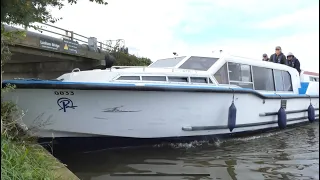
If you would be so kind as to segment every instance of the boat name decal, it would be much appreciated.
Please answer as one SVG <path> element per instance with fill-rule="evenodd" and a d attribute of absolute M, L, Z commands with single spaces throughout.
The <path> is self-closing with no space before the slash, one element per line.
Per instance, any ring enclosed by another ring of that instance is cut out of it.
<path fill-rule="evenodd" d="M 115 113 L 120 112 L 140 112 L 140 110 L 134 111 L 130 110 L 132 111 L 128 110 L 121 110 L 120 108 L 124 106 L 118 106 L 120 107 L 108 108 L 102 111 L 103 112 L 117 112 Z"/>
<path fill-rule="evenodd" d="M 74 108 L 78 106 L 74 106 L 72 100 L 68 98 L 64 97 L 60 98 L 57 100 L 57 102 L 58 106 L 60 107 L 59 111 L 62 110 L 65 112 L 67 111 L 65 110 L 69 108 L 74 109 L 76 109 Z"/>

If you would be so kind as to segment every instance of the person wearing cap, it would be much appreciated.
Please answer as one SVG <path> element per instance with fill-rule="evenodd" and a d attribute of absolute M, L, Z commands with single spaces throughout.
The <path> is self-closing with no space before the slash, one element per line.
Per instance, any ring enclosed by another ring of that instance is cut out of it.
<path fill-rule="evenodd" d="M 292 54 L 294 53 L 289 52 L 287 55 L 287 65 L 296 69 L 299 73 L 299 76 L 301 72 L 300 65 L 300 61 Z"/>
<path fill-rule="evenodd" d="M 276 63 L 285 64 L 285 65 L 287 64 L 286 60 L 287 62 L 285 55 L 282 53 L 280 45 L 279 47 L 278 45 L 275 49 L 275 53 L 270 56 L 270 60 L 269 61 Z"/>
<path fill-rule="evenodd" d="M 269 61 L 269 59 L 267 55 L 267 54 L 264 53 L 263 55 L 263 59 L 261 60 L 265 61 Z"/>

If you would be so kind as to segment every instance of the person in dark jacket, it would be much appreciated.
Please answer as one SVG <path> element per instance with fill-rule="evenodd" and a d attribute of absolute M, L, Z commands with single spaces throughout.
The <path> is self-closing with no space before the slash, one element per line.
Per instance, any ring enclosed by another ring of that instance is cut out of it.
<path fill-rule="evenodd" d="M 292 54 L 294 53 L 289 52 L 287 55 L 287 65 L 296 69 L 299 73 L 299 76 L 301 72 L 300 65 L 300 61 Z"/>
<path fill-rule="evenodd" d="M 268 54 L 263 54 L 263 57 L 262 61 L 269 61 L 269 59 L 267 55 Z"/>
<path fill-rule="evenodd" d="M 278 45 L 275 49 L 275 53 L 271 55 L 269 61 L 276 63 L 285 64 L 286 66 L 287 62 L 285 55 L 282 53 L 280 45 L 279 47 Z"/>

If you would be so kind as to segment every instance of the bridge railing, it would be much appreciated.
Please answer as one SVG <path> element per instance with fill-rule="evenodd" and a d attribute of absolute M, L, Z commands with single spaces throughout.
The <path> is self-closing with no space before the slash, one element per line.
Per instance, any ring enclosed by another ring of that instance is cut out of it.
<path fill-rule="evenodd" d="M 36 30 L 41 32 L 46 32 L 52 34 L 57 35 L 66 39 L 72 40 L 73 41 L 77 41 L 82 43 L 88 45 L 88 43 L 89 37 L 76 33 L 73 31 L 61 28 L 50 24 L 42 23 L 37 23 L 39 28 L 35 29 Z M 101 50 L 109 52 L 113 51 L 117 51 L 120 48 L 124 48 L 124 41 L 123 39 L 119 39 L 117 40 L 107 40 L 108 44 L 100 41 L 97 41 L 97 48 L 99 48 Z M 112 46 L 112 41 L 116 41 L 116 45 L 114 46 Z"/>

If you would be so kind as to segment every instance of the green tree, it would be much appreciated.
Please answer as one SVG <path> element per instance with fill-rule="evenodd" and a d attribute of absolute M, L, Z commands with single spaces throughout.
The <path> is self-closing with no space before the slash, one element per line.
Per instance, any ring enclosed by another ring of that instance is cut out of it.
<path fill-rule="evenodd" d="M 112 54 L 114 55 L 116 60 L 114 64 L 116 66 L 146 66 L 150 65 L 152 61 L 148 58 L 142 57 L 136 57 L 135 55 L 131 55 L 123 52 L 117 52 Z"/>

